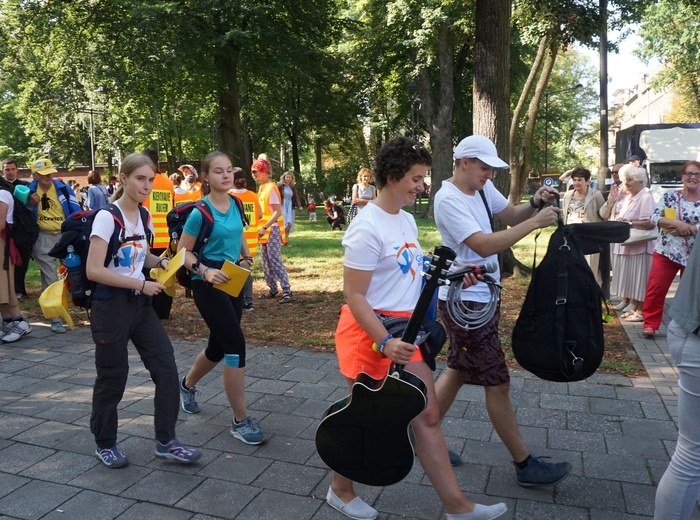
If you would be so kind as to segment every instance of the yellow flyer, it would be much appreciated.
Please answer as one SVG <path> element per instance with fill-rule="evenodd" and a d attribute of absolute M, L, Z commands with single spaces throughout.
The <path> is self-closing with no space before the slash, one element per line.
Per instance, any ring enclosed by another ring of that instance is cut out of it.
<path fill-rule="evenodd" d="M 225 292 L 234 297 L 238 296 L 246 281 L 250 275 L 250 271 L 243 268 L 230 261 L 226 260 L 221 270 L 229 276 L 230 280 L 224 283 L 214 285 L 214 287 Z"/>
<path fill-rule="evenodd" d="M 664 208 L 664 217 L 668 218 L 669 219 L 676 220 L 677 216 L 676 209 L 674 208 Z M 662 229 L 667 232 L 668 232 L 668 228 L 663 227 L 665 228 Z"/>
<path fill-rule="evenodd" d="M 167 286 L 168 282 L 172 279 L 180 268 L 184 265 L 186 248 L 182 248 L 177 254 L 170 259 L 168 269 L 167 271 L 160 268 L 152 270 L 153 271 L 152 275 L 157 282 Z"/>

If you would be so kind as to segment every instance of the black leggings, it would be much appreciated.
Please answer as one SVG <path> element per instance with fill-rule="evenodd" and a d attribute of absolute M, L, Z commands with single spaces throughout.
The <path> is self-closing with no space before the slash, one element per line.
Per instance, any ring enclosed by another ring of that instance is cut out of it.
<path fill-rule="evenodd" d="M 245 364 L 246 345 L 244 336 L 240 326 L 240 322 L 242 314 L 243 296 L 242 292 L 235 298 L 207 283 L 201 280 L 192 280 L 192 286 L 195 303 L 202 317 L 210 330 L 209 342 L 205 350 L 205 354 L 208 360 L 217 363 L 223 359 L 225 354 L 235 354 L 239 356 L 239 368 L 243 368 Z"/>

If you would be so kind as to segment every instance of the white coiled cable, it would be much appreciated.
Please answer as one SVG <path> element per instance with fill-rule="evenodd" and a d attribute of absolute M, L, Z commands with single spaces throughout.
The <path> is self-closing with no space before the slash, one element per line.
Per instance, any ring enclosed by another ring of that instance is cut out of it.
<path fill-rule="evenodd" d="M 500 300 L 501 286 L 491 277 L 487 275 L 483 275 L 483 283 L 488 284 L 490 296 L 489 300 L 483 308 L 477 311 L 468 308 L 469 301 L 463 301 L 461 297 L 461 291 L 464 289 L 462 280 L 452 280 L 450 283 L 446 302 L 448 313 L 454 323 L 466 330 L 474 330 L 482 327 L 490 321 L 496 312 Z"/>

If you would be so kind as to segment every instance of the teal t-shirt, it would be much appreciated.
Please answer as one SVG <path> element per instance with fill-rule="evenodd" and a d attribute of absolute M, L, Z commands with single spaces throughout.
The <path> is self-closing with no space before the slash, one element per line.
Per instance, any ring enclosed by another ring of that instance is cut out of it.
<path fill-rule="evenodd" d="M 227 213 L 221 213 L 211 203 L 206 195 L 202 200 L 207 203 L 212 212 L 214 223 L 210 237 L 203 249 L 201 256 L 209 260 L 219 261 L 228 260 L 236 263 L 240 258 L 243 235 L 243 227 L 240 214 L 236 204 L 232 199 Z M 202 212 L 197 209 L 193 209 L 187 219 L 183 232 L 196 238 L 202 225 Z M 202 279 L 198 276 L 193 276 L 193 279 Z"/>

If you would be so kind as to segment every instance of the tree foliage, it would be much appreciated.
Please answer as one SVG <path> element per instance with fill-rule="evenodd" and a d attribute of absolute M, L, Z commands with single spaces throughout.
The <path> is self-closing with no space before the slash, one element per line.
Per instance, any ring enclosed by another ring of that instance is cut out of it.
<path fill-rule="evenodd" d="M 700 2 L 685 0 L 671 2 L 667 0 L 662 0 L 650 6 L 645 13 L 640 32 L 642 43 L 640 54 L 643 59 L 657 58 L 662 63 L 662 68 L 652 81 L 652 85 L 659 88 L 672 87 L 681 97 L 681 102 L 676 111 L 679 120 L 696 121 L 700 120 L 700 28 L 697 23 L 700 18 Z"/>

